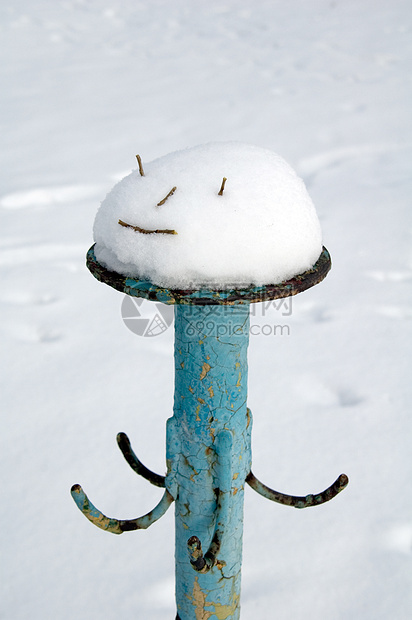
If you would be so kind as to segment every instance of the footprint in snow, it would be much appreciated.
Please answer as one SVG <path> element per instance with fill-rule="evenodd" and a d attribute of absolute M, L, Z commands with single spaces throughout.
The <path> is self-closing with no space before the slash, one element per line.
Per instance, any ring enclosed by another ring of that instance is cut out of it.
<path fill-rule="evenodd" d="M 345 388 L 337 390 L 338 399 L 340 407 L 351 407 L 356 406 L 364 402 L 364 399 L 357 394 L 352 390 L 348 388 Z"/>
<path fill-rule="evenodd" d="M 11 210 L 33 207 L 47 207 L 70 202 L 75 202 L 88 199 L 101 193 L 102 189 L 100 186 L 86 185 L 70 185 L 63 186 L 36 188 L 24 191 L 7 194 L 0 198 L 0 207 Z"/>
<path fill-rule="evenodd" d="M 20 305 L 18 306 L 33 305 L 40 306 L 53 304 L 60 299 L 58 297 L 50 293 L 34 293 L 16 290 L 14 291 L 4 292 L 0 294 L 0 302 L 12 305 Z"/>
<path fill-rule="evenodd" d="M 412 280 L 412 271 L 408 270 L 387 271 L 381 270 L 374 271 L 370 271 L 365 273 L 366 276 L 378 282 L 387 283 L 389 282 L 394 283 L 404 283 Z M 376 313 L 392 319 L 405 320 L 412 318 L 412 308 L 407 306 L 395 305 L 383 305 L 375 308 Z"/>
<path fill-rule="evenodd" d="M 300 303 L 298 309 L 294 315 L 297 320 L 309 321 L 313 323 L 322 323 L 330 321 L 333 318 L 331 314 L 329 309 L 325 306 L 309 302 L 307 303 Z"/>
<path fill-rule="evenodd" d="M 378 271 L 368 271 L 365 275 L 379 282 L 403 282 L 408 281 L 412 279 L 412 271 L 405 270 L 401 271 Z"/>
<path fill-rule="evenodd" d="M 13 325 L 13 327 L 6 331 L 17 341 L 29 343 L 52 343 L 61 340 L 62 334 L 56 330 L 44 328 L 27 324 L 22 324 L 18 325 Z"/>
<path fill-rule="evenodd" d="M 356 144 L 347 146 L 342 148 L 334 149 L 318 153 L 317 155 L 302 159 L 297 166 L 298 173 L 304 178 L 306 186 L 309 187 L 314 183 L 319 175 L 334 168 L 337 168 L 349 162 L 361 162 L 368 158 L 378 159 L 379 155 L 402 151 L 406 148 L 398 144 L 367 144 Z"/>
<path fill-rule="evenodd" d="M 410 554 L 412 550 L 412 523 L 396 523 L 398 524 L 393 524 L 387 528 L 382 537 L 383 545 L 386 548 L 399 553 L 406 554 Z"/>
<path fill-rule="evenodd" d="M 34 246 L 26 245 L 21 247 L 7 248 L 0 251 L 0 267 L 11 267 L 28 263 L 47 261 L 63 261 L 63 265 L 70 259 L 75 258 L 80 260 L 83 266 L 85 250 L 84 245 L 68 244 L 51 244 L 42 244 Z M 71 266 L 74 261 L 70 261 Z"/>
<path fill-rule="evenodd" d="M 393 305 L 395 306 L 386 305 L 388 306 L 383 306 L 377 307 L 375 311 L 376 313 L 391 319 L 407 320 L 412 318 L 412 308 L 399 306 Z"/>
<path fill-rule="evenodd" d="M 306 375 L 299 378 L 296 382 L 296 390 L 300 392 L 301 396 L 307 404 L 329 407 L 353 407 L 362 403 L 364 399 L 352 389 L 347 387 L 337 388 L 324 381 L 319 377 L 312 375 Z"/>

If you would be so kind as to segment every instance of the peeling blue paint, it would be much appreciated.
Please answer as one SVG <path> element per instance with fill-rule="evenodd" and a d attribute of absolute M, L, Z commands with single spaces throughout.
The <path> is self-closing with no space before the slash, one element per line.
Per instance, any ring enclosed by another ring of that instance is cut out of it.
<path fill-rule="evenodd" d="M 207 619 L 220 618 L 214 611 L 216 606 L 225 606 L 234 610 L 227 618 L 239 618 L 239 609 L 242 545 L 244 483 L 251 466 L 251 416 L 247 409 L 247 352 L 249 336 L 249 305 L 208 307 L 175 305 L 175 384 L 174 415 L 168 423 L 167 448 L 170 471 L 166 477 L 166 486 L 172 495 L 178 490 L 175 504 L 176 526 L 176 596 L 178 612 L 182 620 L 203 618 L 196 610 L 196 601 L 203 595 Z M 205 573 L 197 572 L 189 561 L 186 541 L 194 536 L 199 539 L 205 552 L 215 537 L 220 541 L 219 550 L 213 566 Z M 228 328 L 235 323 L 245 328 L 235 333 Z"/>
<path fill-rule="evenodd" d="M 231 290 L 166 290 L 143 280 L 135 280 L 110 271 L 98 263 L 91 247 L 87 256 L 87 266 L 97 279 L 126 294 L 175 305 L 175 388 L 173 416 L 167 420 L 166 439 L 167 476 L 156 474 L 144 466 L 133 451 L 126 435 L 120 432 L 117 438 L 122 453 L 133 470 L 157 487 L 165 487 L 164 495 L 152 511 L 142 517 L 125 521 L 106 517 L 90 501 L 79 484 L 72 487 L 72 495 L 78 507 L 89 520 L 101 529 L 118 534 L 126 531 L 146 528 L 163 515 L 171 504 L 175 501 L 176 543 L 176 601 L 179 620 L 239 620 L 242 551 L 244 486 L 246 482 L 257 492 L 270 500 L 298 508 L 318 505 L 335 497 L 349 482 L 344 473 L 322 493 L 301 497 L 286 495 L 273 490 L 261 483 L 251 472 L 251 441 L 252 417 L 247 405 L 247 353 L 249 338 L 249 303 L 295 295 L 320 282 L 327 275 L 332 262 L 325 247 L 316 264 L 306 272 L 280 284 Z"/>

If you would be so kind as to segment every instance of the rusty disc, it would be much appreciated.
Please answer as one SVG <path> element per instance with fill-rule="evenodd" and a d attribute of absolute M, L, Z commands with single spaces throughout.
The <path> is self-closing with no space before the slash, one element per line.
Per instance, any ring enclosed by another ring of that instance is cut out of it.
<path fill-rule="evenodd" d="M 324 247 L 317 261 L 312 268 L 286 281 L 276 284 L 269 284 L 261 286 L 252 285 L 245 288 L 209 289 L 211 288 L 187 289 L 169 289 L 160 287 L 148 281 L 131 278 L 110 270 L 101 265 L 96 259 L 93 245 L 88 251 L 86 264 L 93 276 L 98 280 L 125 294 L 167 304 L 217 305 L 248 304 L 293 296 L 310 288 L 323 280 L 331 268 L 331 258 L 328 250 Z"/>

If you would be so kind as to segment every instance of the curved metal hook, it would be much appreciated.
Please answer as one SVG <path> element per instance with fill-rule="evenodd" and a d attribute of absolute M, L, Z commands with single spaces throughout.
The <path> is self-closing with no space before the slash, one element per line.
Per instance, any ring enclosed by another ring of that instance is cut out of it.
<path fill-rule="evenodd" d="M 107 517 L 96 508 L 90 501 L 79 484 L 74 484 L 71 490 L 71 494 L 77 506 L 87 519 L 99 528 L 115 534 L 121 534 L 125 531 L 130 531 L 147 528 L 153 523 L 163 516 L 174 500 L 170 493 L 166 490 L 162 498 L 155 508 L 145 515 L 136 519 L 128 520 L 120 520 Z"/>
<path fill-rule="evenodd" d="M 306 496 L 294 496 L 281 493 L 271 489 L 258 480 L 251 471 L 246 478 L 246 482 L 258 493 L 264 497 L 272 501 L 300 509 L 313 506 L 319 505 L 331 500 L 348 485 L 349 480 L 346 474 L 341 474 L 333 484 L 322 492 L 318 494 L 310 494 Z"/>
<path fill-rule="evenodd" d="M 136 455 L 132 449 L 130 441 L 128 437 L 125 433 L 121 432 L 117 436 L 117 443 L 124 457 L 132 469 L 152 484 L 158 487 L 165 488 L 165 477 L 157 474 L 146 468 Z"/>
<path fill-rule="evenodd" d="M 226 523 L 229 515 L 229 504 L 231 492 L 232 476 L 231 458 L 233 438 L 231 432 L 227 430 L 223 430 L 215 437 L 218 467 L 218 483 L 219 483 L 215 521 L 215 530 L 209 548 L 204 556 L 200 539 L 196 536 L 192 536 L 188 539 L 187 544 L 191 565 L 197 572 L 206 573 L 217 563 L 217 554 L 219 553 Z"/>
<path fill-rule="evenodd" d="M 220 550 L 222 538 L 224 531 L 224 524 L 226 520 L 227 512 L 226 508 L 228 503 L 227 493 L 223 493 L 218 490 L 218 502 L 216 512 L 216 524 L 214 534 L 211 543 L 205 555 L 203 552 L 201 542 L 197 536 L 192 536 L 188 539 L 187 544 L 191 565 L 197 572 L 206 573 L 216 564 L 217 556 Z"/>

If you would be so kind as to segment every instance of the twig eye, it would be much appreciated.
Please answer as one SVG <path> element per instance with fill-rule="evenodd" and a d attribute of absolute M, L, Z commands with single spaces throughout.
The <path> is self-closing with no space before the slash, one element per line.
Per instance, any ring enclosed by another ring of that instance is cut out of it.
<path fill-rule="evenodd" d="M 222 196 L 223 194 L 223 193 L 227 179 L 228 178 L 224 177 L 223 178 L 220 190 L 218 193 L 218 195 Z"/>
<path fill-rule="evenodd" d="M 137 154 L 136 157 L 138 163 L 139 171 L 141 176 L 145 176 L 143 168 L 142 161 L 140 155 Z"/>
<path fill-rule="evenodd" d="M 170 191 L 165 197 L 165 198 L 160 201 L 156 206 L 160 206 L 164 204 L 167 200 L 169 197 L 173 195 L 177 188 L 175 185 Z"/>

